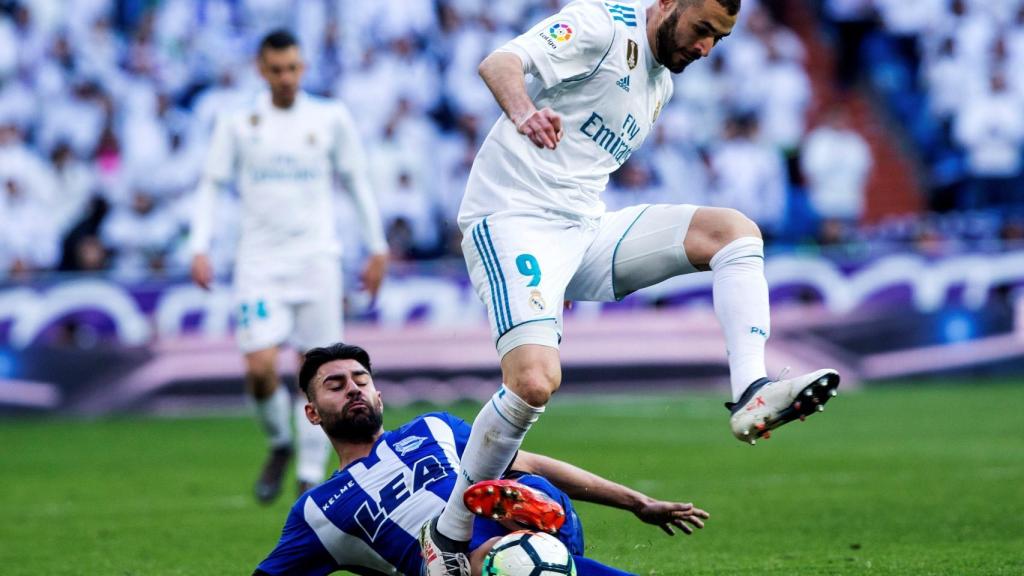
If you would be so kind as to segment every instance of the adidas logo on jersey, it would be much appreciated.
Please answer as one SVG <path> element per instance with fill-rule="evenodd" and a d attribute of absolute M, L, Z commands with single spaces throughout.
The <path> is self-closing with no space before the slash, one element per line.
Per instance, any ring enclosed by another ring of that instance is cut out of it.
<path fill-rule="evenodd" d="M 617 86 L 624 90 L 627 94 L 630 90 L 630 77 L 628 75 L 617 81 Z"/>

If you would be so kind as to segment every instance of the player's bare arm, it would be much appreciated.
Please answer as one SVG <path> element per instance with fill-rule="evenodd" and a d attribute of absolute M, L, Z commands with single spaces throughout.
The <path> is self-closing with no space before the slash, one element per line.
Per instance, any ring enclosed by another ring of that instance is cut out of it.
<path fill-rule="evenodd" d="M 213 268 L 208 256 L 202 253 L 198 253 L 193 256 L 190 268 L 190 274 L 193 281 L 201 288 L 208 291 L 212 285 L 214 274 Z"/>
<path fill-rule="evenodd" d="M 544 476 L 553 484 L 574 499 L 585 501 L 631 511 L 643 522 L 658 526 L 669 535 L 674 535 L 675 528 L 686 534 L 692 534 L 694 528 L 704 528 L 703 520 L 710 518 L 709 513 L 689 503 L 659 501 L 638 491 L 606 479 L 568 463 L 542 455 L 520 451 L 513 465 L 513 470 Z"/>
<path fill-rule="evenodd" d="M 190 277 L 202 290 L 210 290 L 214 280 L 214 269 L 208 254 L 211 242 L 217 195 L 220 191 L 220 187 L 217 182 L 210 178 L 203 176 L 197 189 L 197 199 L 190 232 L 190 243 L 193 256 L 190 266 Z"/>
<path fill-rule="evenodd" d="M 376 297 L 387 269 L 389 258 L 387 253 L 377 253 L 370 256 L 361 274 L 360 279 L 365 289 L 372 297 Z"/>
<path fill-rule="evenodd" d="M 526 91 L 525 79 L 522 60 L 515 54 L 499 51 L 491 54 L 479 65 L 478 72 L 502 109 L 520 133 L 526 136 L 539 148 L 555 149 L 563 134 L 560 116 L 548 107 L 538 110 Z"/>

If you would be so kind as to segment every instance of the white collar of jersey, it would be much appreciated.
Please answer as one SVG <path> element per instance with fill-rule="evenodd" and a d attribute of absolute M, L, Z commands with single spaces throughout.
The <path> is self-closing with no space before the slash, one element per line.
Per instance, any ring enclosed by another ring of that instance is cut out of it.
<path fill-rule="evenodd" d="M 259 101 L 264 109 L 268 111 L 284 114 L 294 111 L 301 107 L 307 99 L 307 95 L 305 91 L 300 89 L 297 93 L 295 100 L 290 108 L 285 109 L 276 107 L 273 103 L 271 93 L 268 89 L 263 89 L 260 95 Z"/>

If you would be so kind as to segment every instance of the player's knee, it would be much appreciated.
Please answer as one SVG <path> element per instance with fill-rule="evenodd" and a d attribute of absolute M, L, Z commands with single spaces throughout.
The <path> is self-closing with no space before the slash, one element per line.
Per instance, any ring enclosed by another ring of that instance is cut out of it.
<path fill-rule="evenodd" d="M 740 238 L 749 237 L 761 238 L 761 232 L 756 223 L 739 211 L 731 208 L 718 208 L 713 224 L 709 226 L 708 233 L 712 244 L 719 249 Z"/>
<path fill-rule="evenodd" d="M 723 248 L 737 239 L 748 237 L 761 239 L 760 229 L 753 221 L 737 210 L 729 208 L 699 208 L 694 215 L 684 242 L 686 253 L 692 264 L 700 269 L 707 269 L 713 257 Z"/>
<path fill-rule="evenodd" d="M 247 367 L 246 376 L 246 383 L 248 391 L 255 399 L 263 399 L 272 395 L 276 390 L 278 383 L 276 371 L 274 365 L 258 364 L 251 364 Z"/>
<path fill-rule="evenodd" d="M 505 385 L 514 392 L 528 404 L 535 407 L 541 407 L 546 405 L 554 393 L 560 387 L 561 372 L 560 367 L 556 364 L 552 366 L 545 364 L 539 364 L 519 370 L 506 377 Z"/>

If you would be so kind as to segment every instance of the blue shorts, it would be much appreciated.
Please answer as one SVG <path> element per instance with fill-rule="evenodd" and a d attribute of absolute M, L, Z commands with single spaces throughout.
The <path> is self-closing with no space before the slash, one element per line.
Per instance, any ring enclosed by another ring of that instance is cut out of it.
<path fill-rule="evenodd" d="M 571 500 L 566 494 L 554 486 L 546 479 L 538 475 L 511 473 L 505 478 L 513 479 L 527 486 L 543 492 L 557 502 L 561 504 L 566 514 L 564 524 L 555 536 L 565 545 L 571 554 L 583 556 L 584 552 L 584 537 L 582 525 L 576 513 Z M 474 522 L 473 533 L 470 549 L 475 549 L 491 538 L 507 534 L 511 532 L 499 523 L 491 520 L 477 517 Z"/>

